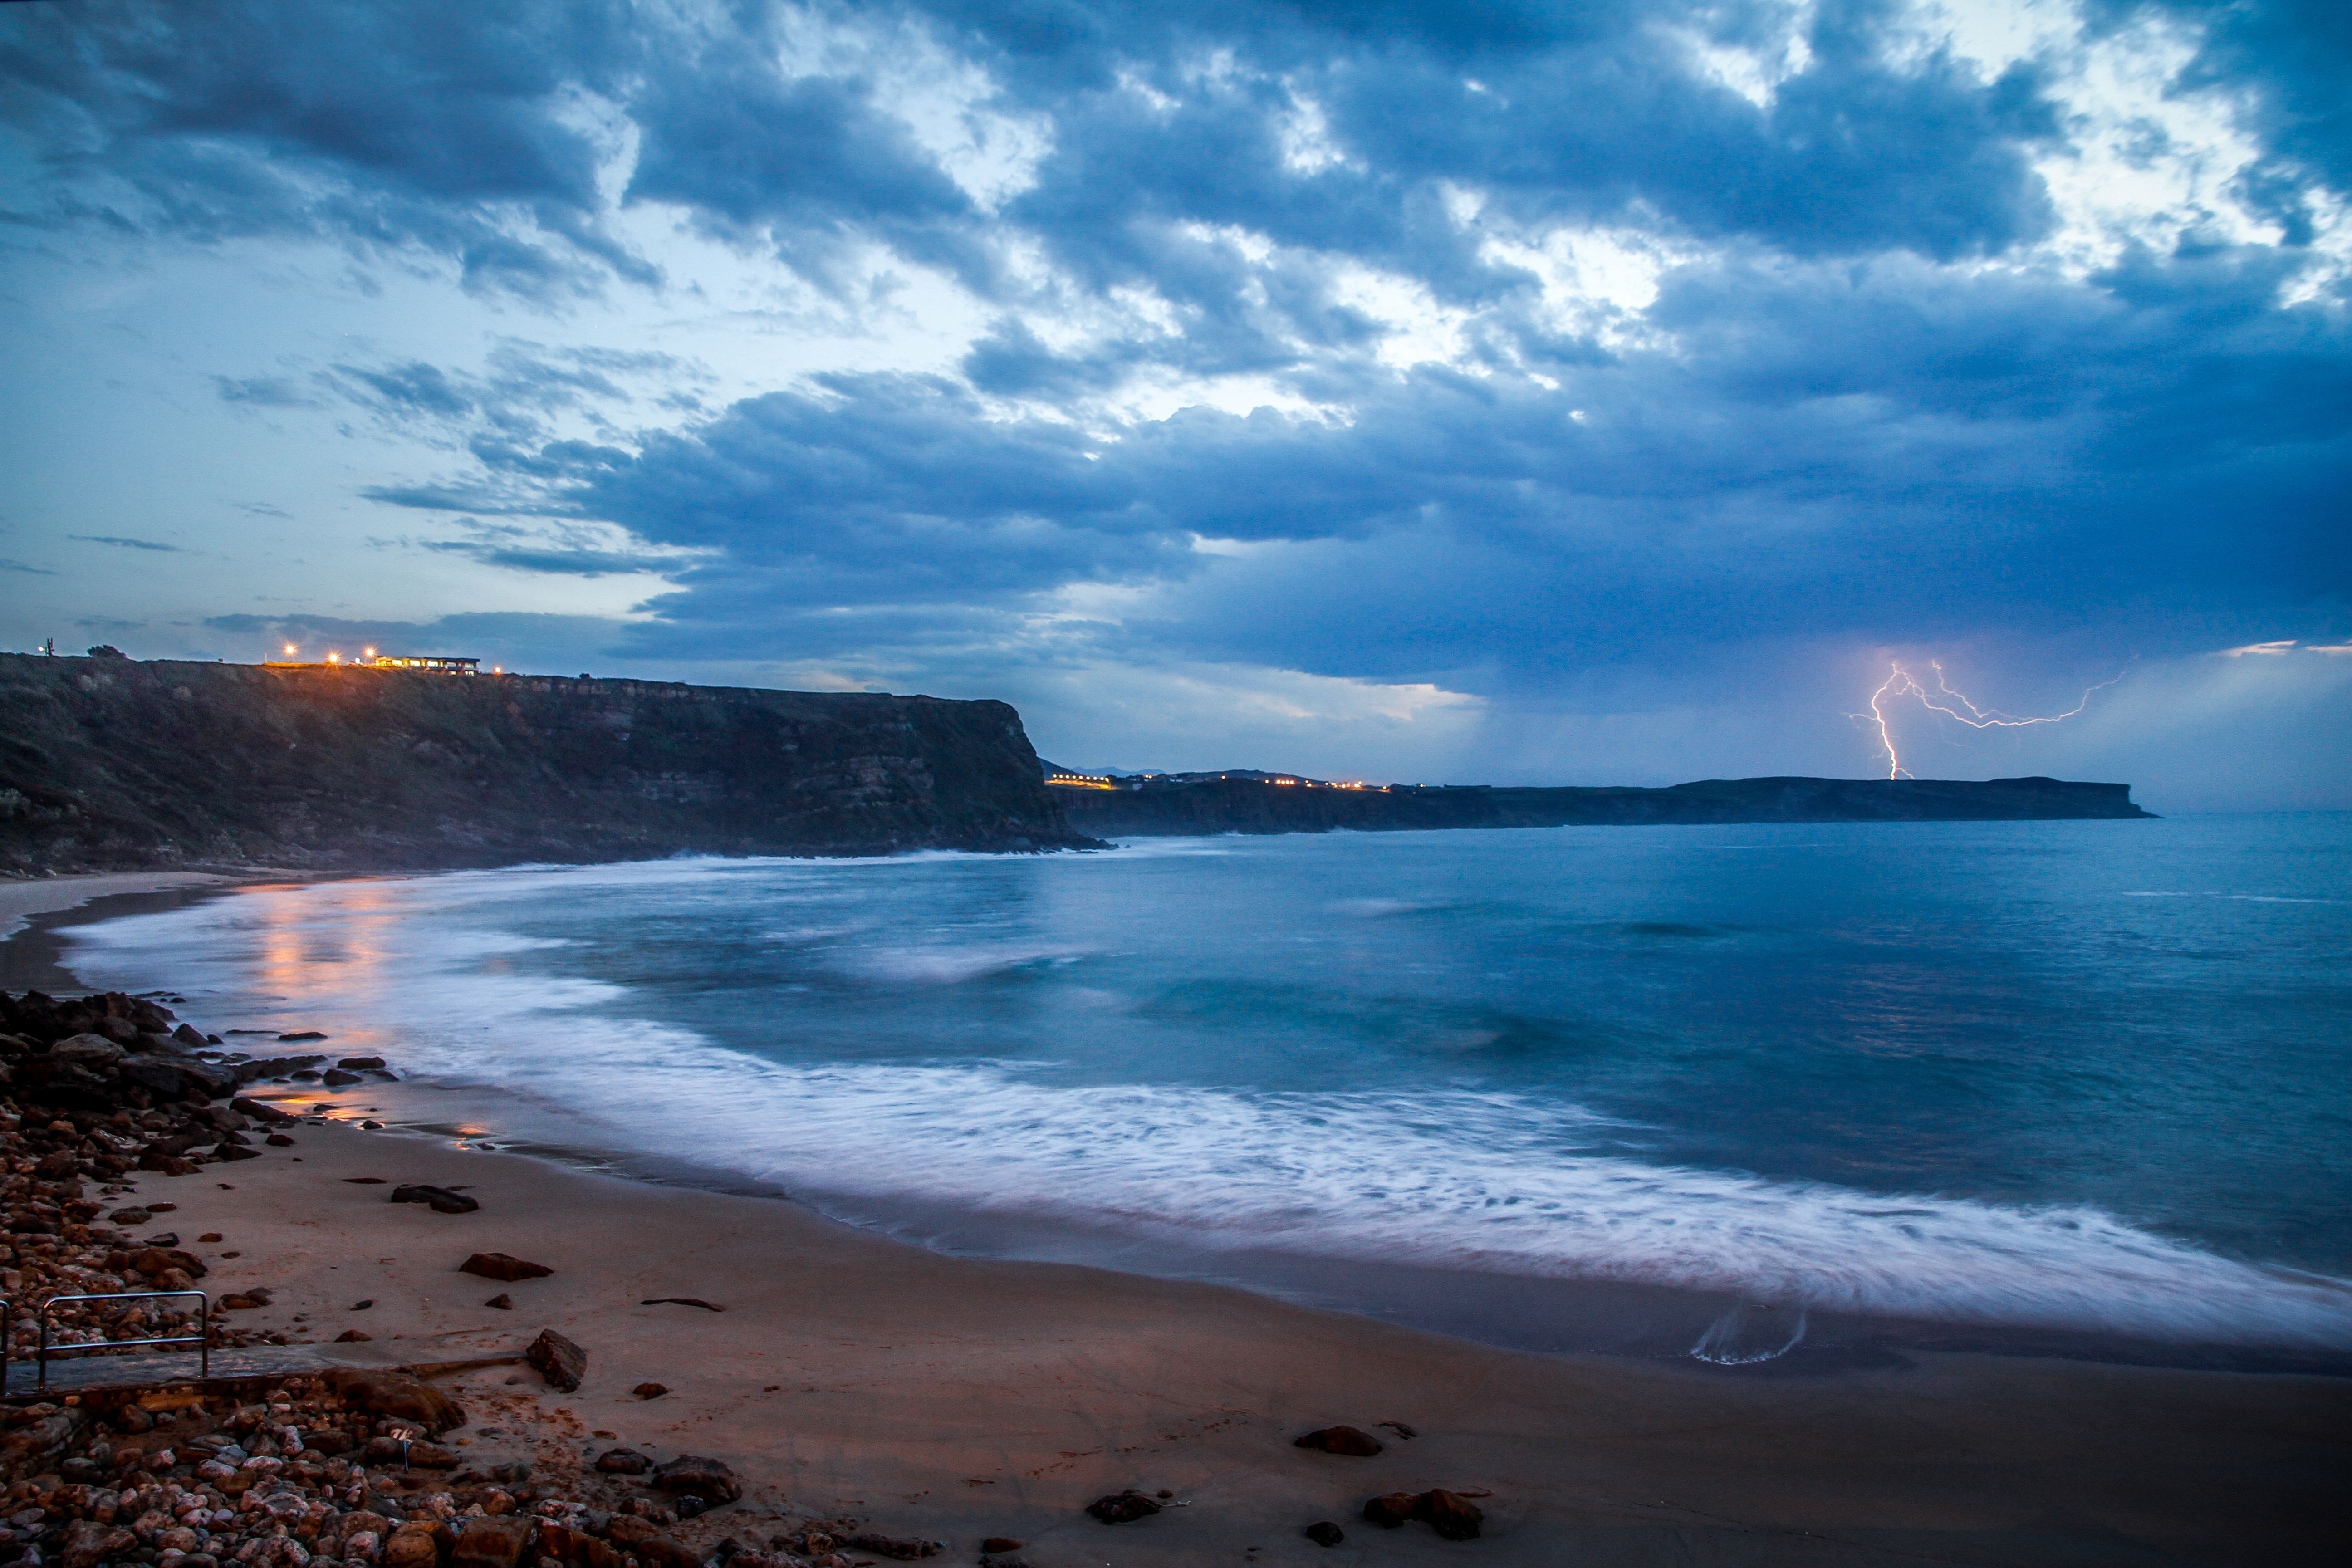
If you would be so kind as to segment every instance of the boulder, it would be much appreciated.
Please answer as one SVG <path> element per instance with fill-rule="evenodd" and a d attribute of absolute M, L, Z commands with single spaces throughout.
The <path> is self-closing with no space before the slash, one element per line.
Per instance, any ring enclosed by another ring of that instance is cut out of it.
<path fill-rule="evenodd" d="M 1331 1426 L 1308 1433 L 1295 1439 L 1294 1446 L 1346 1457 L 1374 1457 L 1383 1452 L 1384 1445 L 1378 1439 L 1359 1428 L 1344 1425 Z"/>
<path fill-rule="evenodd" d="M 1023 1539 L 997 1536 L 983 1538 L 980 1544 L 980 1549 L 983 1553 L 995 1554 L 1020 1551 L 1026 1543 Z"/>
<path fill-rule="evenodd" d="M 449 1560 L 450 1568 L 516 1568 L 537 1541 L 536 1521 L 509 1514 L 487 1516 L 465 1521 L 453 1545 Z"/>
<path fill-rule="evenodd" d="M 102 1069 L 123 1061 L 128 1054 L 123 1047 L 98 1034 L 85 1032 L 59 1041 L 51 1047 L 49 1054 L 55 1059 L 90 1068 Z"/>
<path fill-rule="evenodd" d="M 477 1212 L 480 1206 L 478 1201 L 467 1195 L 437 1186 L 417 1184 L 395 1185 L 390 1196 L 390 1202 L 401 1204 L 418 1203 L 428 1205 L 435 1212 L 451 1214 Z M 486 1256 L 501 1257 L 505 1255 L 494 1254 Z"/>
<path fill-rule="evenodd" d="M 189 1092 L 200 1092 L 210 1098 L 235 1097 L 240 1082 L 234 1069 L 215 1063 L 174 1058 L 167 1064 L 179 1075 Z"/>
<path fill-rule="evenodd" d="M 1416 1500 L 1415 1517 L 1429 1524 L 1441 1538 L 1452 1541 L 1474 1540 L 1480 1536 L 1484 1512 L 1466 1500 L 1449 1490 L 1435 1489 L 1421 1494 Z"/>
<path fill-rule="evenodd" d="M 1115 1525 L 1142 1520 L 1162 1511 L 1161 1505 L 1154 1500 L 1136 1490 L 1130 1489 L 1099 1498 L 1087 1506 L 1085 1512 L 1106 1525 Z"/>
<path fill-rule="evenodd" d="M 502 1292 L 484 1301 L 484 1305 L 488 1308 L 504 1310 L 513 1310 L 514 1304 L 510 1294 Z"/>
<path fill-rule="evenodd" d="M 1301 1532 L 1310 1542 L 1326 1548 L 1334 1548 L 1342 1543 L 1345 1538 L 1343 1529 L 1333 1521 L 1322 1521 L 1305 1526 Z"/>
<path fill-rule="evenodd" d="M 382 1547 L 383 1568 L 438 1568 L 441 1550 L 436 1525 L 421 1521 L 412 1521 L 400 1525 Z"/>
<path fill-rule="evenodd" d="M 338 1068 L 344 1070 L 383 1069 L 385 1065 L 384 1059 L 375 1055 L 342 1058 L 337 1064 Z"/>
<path fill-rule="evenodd" d="M 248 1160 L 261 1157 L 258 1150 L 225 1142 L 217 1146 L 213 1152 L 216 1160 L 224 1162 Z M 270 1142 L 276 1142 L 283 1141 L 274 1138 Z"/>
<path fill-rule="evenodd" d="M 551 1330 L 543 1330 L 525 1352 L 529 1363 L 541 1372 L 547 1384 L 562 1392 L 570 1393 L 577 1390 L 583 1380 L 588 1353 L 574 1342 Z"/>
<path fill-rule="evenodd" d="M 1361 1516 L 1366 1521 L 1382 1529 L 1392 1530 L 1400 1528 L 1414 1517 L 1419 1500 L 1415 1493 L 1396 1492 L 1370 1499 L 1362 1507 Z"/>
<path fill-rule="evenodd" d="M 654 1470 L 655 1485 L 664 1491 L 688 1493 L 712 1504 L 730 1502 L 741 1498 L 741 1483 L 723 1462 L 709 1458 L 683 1455 Z"/>
<path fill-rule="evenodd" d="M 663 1396 L 670 1392 L 667 1385 L 655 1382 L 647 1381 L 635 1385 L 632 1390 L 632 1394 L 642 1400 L 647 1400 Z"/>
<path fill-rule="evenodd" d="M 461 1406 L 443 1391 L 408 1373 L 387 1370 L 337 1368 L 327 1374 L 329 1384 L 346 1402 L 378 1415 L 413 1421 L 436 1435 L 467 1425 L 467 1417 Z"/>
<path fill-rule="evenodd" d="M 555 1271 L 549 1267 L 518 1258 L 503 1253 L 474 1253 L 459 1267 L 462 1271 L 504 1282 L 509 1282 L 550 1276 Z"/>
<path fill-rule="evenodd" d="M 288 1122 L 297 1119 L 291 1114 L 271 1104 L 247 1096 L 238 1096 L 230 1100 L 230 1109 L 250 1118 L 266 1122 Z"/>
<path fill-rule="evenodd" d="M 177 1099 L 183 1092 L 184 1080 L 172 1062 L 150 1058 L 137 1058 L 123 1061 L 119 1069 L 123 1081 L 147 1090 L 152 1095 L 166 1099 Z"/>
<path fill-rule="evenodd" d="M 627 1475 L 643 1475 L 652 1468 L 652 1461 L 642 1453 L 625 1447 L 615 1447 L 599 1457 L 595 1462 L 595 1468 L 601 1472 Z"/>
<path fill-rule="evenodd" d="M 160 1278 L 175 1268 L 192 1279 L 202 1278 L 207 1271 L 206 1266 L 194 1255 L 183 1250 L 151 1246 L 143 1248 L 133 1258 L 131 1266 L 137 1272 L 152 1279 Z"/>
<path fill-rule="evenodd" d="M 322 1074 L 322 1082 L 330 1089 L 340 1088 L 364 1081 L 360 1075 L 339 1068 L 329 1068 Z"/>
<path fill-rule="evenodd" d="M 632 1551 L 645 1568 L 702 1568 L 702 1556 L 700 1552 L 665 1534 L 656 1534 L 634 1544 Z"/>

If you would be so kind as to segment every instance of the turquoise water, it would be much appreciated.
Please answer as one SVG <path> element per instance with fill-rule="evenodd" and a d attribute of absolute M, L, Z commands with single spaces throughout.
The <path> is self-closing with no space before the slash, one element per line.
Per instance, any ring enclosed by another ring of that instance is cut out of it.
<path fill-rule="evenodd" d="M 1541 1316 L 1548 1292 L 1605 1285 L 1678 1291 L 1744 1318 L 1708 1330 L 1759 1343 L 1806 1311 L 2204 1343 L 2352 1350 L 2352 816 L 2304 815 L 2136 822 L 1607 828 L 1149 841 L 1103 855 L 833 862 L 694 860 L 463 873 L 259 892 L 80 929 L 71 962 L 92 983 L 173 984 L 214 1026 L 312 1026 L 438 1074 L 516 1090 L 584 1120 L 610 1145 L 775 1182 L 835 1211 L 979 1249 L 1079 1256 L 1123 1266 L 1261 1279 L 1382 1309 L 1381 1271 L 1432 1277 Z"/>

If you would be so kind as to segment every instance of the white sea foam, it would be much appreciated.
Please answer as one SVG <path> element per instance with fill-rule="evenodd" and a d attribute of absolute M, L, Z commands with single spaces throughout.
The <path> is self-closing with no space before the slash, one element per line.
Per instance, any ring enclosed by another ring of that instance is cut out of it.
<path fill-rule="evenodd" d="M 131 981 L 164 952 L 173 984 L 192 995 L 278 995 L 266 1014 L 397 1048 L 406 1063 L 495 1081 L 594 1118 L 626 1105 L 607 1128 L 614 1146 L 724 1166 L 804 1191 L 940 1204 L 1108 1226 L 1209 1248 L 1255 1248 L 1548 1278 L 1619 1279 L 1723 1291 L 1780 1311 L 1728 1326 L 1711 1348 L 1728 1357 L 1758 1353 L 1767 1323 L 1805 1308 L 2120 1332 L 2166 1340 L 2352 1348 L 2352 1281 L 2231 1259 L 2084 1205 L 2010 1206 L 1936 1195 L 1891 1196 L 1732 1172 L 1643 1163 L 1602 1149 L 1615 1124 L 1573 1106 L 1459 1089 L 1310 1094 L 1160 1084 L 1074 1085 L 1042 1061 L 782 1065 L 715 1045 L 682 1026 L 619 1017 L 622 987 L 590 978 L 551 978 L 479 961 L 486 943 L 503 941 L 493 910 L 541 872 L 322 886 L 80 928 L 77 935 L 94 978 Z M 1009 966 L 1071 958 L 1066 951 L 986 943 L 872 956 L 898 980 L 950 984 Z M 657 864 L 567 871 L 566 898 L 686 877 L 740 877 L 743 868 Z M 823 876 L 867 874 L 833 862 Z"/>

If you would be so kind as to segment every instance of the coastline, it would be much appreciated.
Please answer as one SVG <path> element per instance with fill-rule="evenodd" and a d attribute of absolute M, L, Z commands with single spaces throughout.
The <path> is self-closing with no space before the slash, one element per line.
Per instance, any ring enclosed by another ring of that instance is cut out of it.
<path fill-rule="evenodd" d="M 2326 1500 L 2352 1389 L 2344 1380 L 2164 1370 L 1979 1354 L 1914 1353 L 1885 1364 L 1800 1378 L 1735 1378 L 1668 1364 L 1501 1350 L 1231 1289 L 1067 1265 L 955 1258 L 837 1224 L 793 1203 L 633 1181 L 409 1132 L 298 1127 L 296 1146 L 236 1166 L 233 1180 L 144 1178 L 144 1194 L 178 1200 L 182 1229 L 220 1231 L 241 1258 L 215 1265 L 220 1289 L 266 1279 L 279 1295 L 252 1323 L 320 1340 L 362 1326 L 383 1351 L 427 1335 L 473 1354 L 554 1328 L 590 1349 L 590 1383 L 574 1397 L 508 1384 L 507 1367 L 457 1378 L 452 1391 L 576 1458 L 583 1423 L 665 1459 L 682 1447 L 724 1458 L 755 1485 L 746 1503 L 712 1513 L 695 1541 L 744 1533 L 742 1513 L 789 1498 L 803 1511 L 859 1511 L 881 1531 L 949 1539 L 961 1561 L 984 1535 L 1023 1538 L 1031 1564 L 1364 1561 L 1466 1551 L 1503 1563 L 1683 1561 L 1693 1553 L 1794 1562 L 2146 1562 L 2150 1549 L 2200 1562 L 2324 1562 L 2345 1528 Z M 1487 1538 L 1472 1547 L 1362 1525 L 1355 1510 L 1371 1494 L 1435 1486 L 1490 1491 Z M 1310 1427 L 1392 1420 L 1423 1433 L 1370 1461 L 1295 1450 L 1289 1439 Z M 471 1250 L 505 1250 L 553 1266 L 554 1276 L 513 1286 L 514 1316 L 476 1304 L 497 1289 L 453 1270 Z M 1187 1508 L 1111 1531 L 1078 1512 L 1087 1500 L 1129 1487 L 1171 1489 Z M 457 1216 L 389 1203 L 352 1175 L 469 1186 L 484 1211 Z M 1330 1553 L 1297 1535 L 1318 1518 L 1341 1521 L 1349 1540 Z M 698 1296 L 728 1310 L 638 1304 L 661 1295 Z M 649 1378 L 674 1391 L 648 1403 L 626 1392 Z M 206 897 L 236 878 L 172 891 Z"/>

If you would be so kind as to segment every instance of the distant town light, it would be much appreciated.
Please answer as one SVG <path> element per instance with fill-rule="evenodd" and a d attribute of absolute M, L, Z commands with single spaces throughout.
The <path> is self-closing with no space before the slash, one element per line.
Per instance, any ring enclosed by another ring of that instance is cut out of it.
<path fill-rule="evenodd" d="M 336 652 L 331 651 L 328 656 L 328 661 L 331 664 L 335 664 L 340 662 L 340 655 Z"/>
<path fill-rule="evenodd" d="M 377 651 L 375 647 L 371 647 L 364 649 L 364 656 L 371 659 L 377 658 Z"/>
<path fill-rule="evenodd" d="M 284 653 L 289 657 L 293 655 L 298 651 L 297 645 L 291 644 L 287 644 L 284 647 Z"/>

